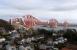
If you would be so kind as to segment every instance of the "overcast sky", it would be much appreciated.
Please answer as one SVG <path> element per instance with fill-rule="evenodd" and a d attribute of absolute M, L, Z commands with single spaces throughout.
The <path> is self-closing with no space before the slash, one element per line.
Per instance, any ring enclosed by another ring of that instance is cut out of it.
<path fill-rule="evenodd" d="M 13 16 L 18 16 L 16 15 L 21 16 L 28 14 L 30 14 L 38 18 L 47 20 L 51 18 L 55 18 L 59 21 L 61 22 L 62 21 L 67 20 L 71 22 L 72 23 L 77 23 L 76 20 L 77 22 L 77 0 L 0 0 L 0 18 L 5 19 L 7 20 Z"/>

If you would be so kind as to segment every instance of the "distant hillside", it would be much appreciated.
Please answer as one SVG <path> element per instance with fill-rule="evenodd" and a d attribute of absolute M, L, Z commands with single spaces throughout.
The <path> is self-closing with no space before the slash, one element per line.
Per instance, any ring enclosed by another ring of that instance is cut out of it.
<path fill-rule="evenodd" d="M 9 31 L 14 30 L 14 28 L 11 24 L 4 20 L 0 19 L 0 27 L 6 29 L 4 30 Z"/>

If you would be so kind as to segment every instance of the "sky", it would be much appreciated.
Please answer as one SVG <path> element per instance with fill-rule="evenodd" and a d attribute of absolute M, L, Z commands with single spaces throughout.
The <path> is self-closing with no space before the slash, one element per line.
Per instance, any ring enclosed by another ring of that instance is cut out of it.
<path fill-rule="evenodd" d="M 56 18 L 59 22 L 63 22 L 65 20 L 69 21 L 71 23 L 77 23 L 76 20 L 77 22 L 77 0 L 0 0 L 0 19 L 4 19 L 7 20 L 11 18 L 14 18 L 14 16 L 23 16 L 28 14 L 33 15 L 33 16 L 38 18 L 42 20 L 48 20 L 52 18 Z"/>

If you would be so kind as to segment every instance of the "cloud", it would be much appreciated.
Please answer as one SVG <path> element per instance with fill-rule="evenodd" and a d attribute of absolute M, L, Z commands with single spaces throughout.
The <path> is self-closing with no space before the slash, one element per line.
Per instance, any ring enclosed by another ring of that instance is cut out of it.
<path fill-rule="evenodd" d="M 75 6 L 71 6 L 64 8 L 66 7 L 57 7 L 53 9 L 49 9 L 50 12 L 50 10 L 53 11 L 68 11 L 77 10 L 77 5 Z"/>
<path fill-rule="evenodd" d="M 3 16 L 9 16 L 18 15 L 22 16 L 20 15 L 32 14 L 32 15 L 41 19 L 46 19 L 55 18 L 59 20 L 60 21 L 62 21 L 66 19 L 67 20 L 68 18 L 70 22 L 71 21 L 76 22 L 77 18 L 76 16 L 77 16 L 76 12 L 77 14 L 77 0 L 0 0 L 0 19 L 2 15 Z"/>
<path fill-rule="evenodd" d="M 64 11 L 73 10 L 77 9 L 77 0 L 22 0 L 24 1 L 20 0 L 3 0 L 3 2 L 1 1 L 4 5 L 11 7 L 15 9 L 22 10 L 30 10 L 37 9 L 38 10 L 39 9 L 46 10 L 59 11 Z"/>

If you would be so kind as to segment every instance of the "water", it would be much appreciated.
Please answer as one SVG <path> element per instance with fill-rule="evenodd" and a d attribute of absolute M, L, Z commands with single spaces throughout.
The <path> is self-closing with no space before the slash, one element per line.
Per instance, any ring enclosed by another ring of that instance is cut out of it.
<path fill-rule="evenodd" d="M 52 28 L 48 27 L 36 26 L 32 28 L 36 29 L 35 30 L 39 28 L 41 29 L 52 30 Z M 57 30 L 63 30 L 65 28 L 62 26 L 57 26 L 59 27 L 53 29 Z M 71 29 L 76 29 L 77 31 L 77 26 L 72 26 L 74 27 L 70 26 L 66 28 Z"/>

